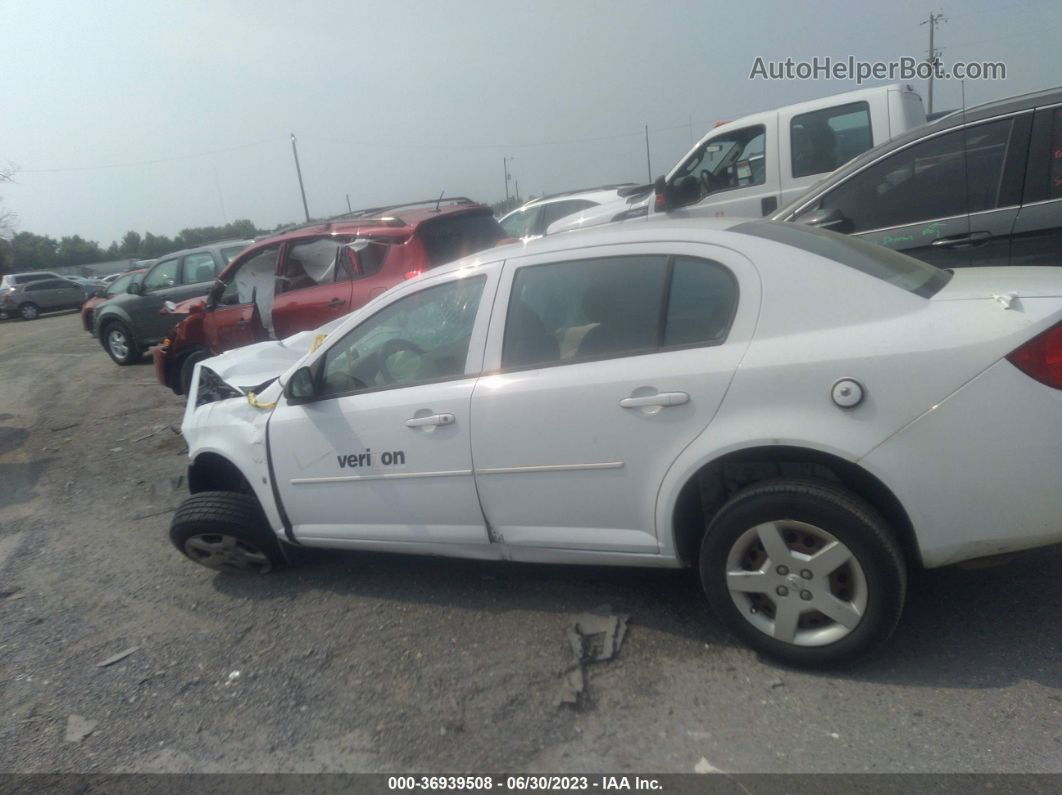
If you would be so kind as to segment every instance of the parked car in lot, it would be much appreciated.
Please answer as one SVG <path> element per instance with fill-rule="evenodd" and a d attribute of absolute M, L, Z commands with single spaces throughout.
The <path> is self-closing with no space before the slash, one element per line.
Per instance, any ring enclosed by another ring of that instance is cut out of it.
<path fill-rule="evenodd" d="M 604 208 L 615 208 L 603 223 L 614 220 L 613 215 L 624 212 L 630 202 L 644 200 L 652 190 L 652 185 L 638 185 L 634 183 L 623 183 L 595 188 L 575 190 L 541 197 L 531 200 L 501 218 L 500 223 L 507 237 L 526 240 L 552 234 L 564 227 L 578 228 L 580 219 L 589 218 L 591 213 L 595 217 Z"/>
<path fill-rule="evenodd" d="M 921 97 L 910 86 L 897 84 L 840 94 L 750 115 L 719 125 L 705 135 L 667 175 L 657 180 L 653 202 L 649 202 L 649 213 L 669 212 L 681 208 L 693 208 L 701 215 L 757 218 L 769 215 L 801 194 L 809 187 L 862 152 L 926 123 Z"/>
<path fill-rule="evenodd" d="M 48 271 L 30 271 L 25 272 L 0 275 L 0 290 L 3 290 L 23 285 L 32 281 L 36 281 L 44 279 L 60 279 L 65 278 L 59 274 Z"/>
<path fill-rule="evenodd" d="M 212 286 L 217 275 L 242 251 L 253 241 L 227 241 L 178 251 L 160 258 L 139 281 L 131 281 L 125 294 L 117 295 L 97 308 L 95 314 L 95 334 L 114 362 L 120 365 L 128 365 L 140 360 L 150 346 L 158 343 L 175 321 L 173 314 L 160 314 L 167 302 L 174 302 L 205 295 Z"/>
<path fill-rule="evenodd" d="M 81 309 L 82 322 L 85 330 L 91 334 L 95 334 L 95 316 L 96 308 L 105 301 L 128 292 L 129 287 L 135 282 L 139 282 L 147 269 L 138 269 L 117 274 L 114 278 L 102 288 L 98 289 L 94 295 L 86 300 Z"/>
<path fill-rule="evenodd" d="M 0 317 L 6 318 L 17 315 L 25 320 L 34 320 L 43 312 L 79 307 L 85 299 L 85 293 L 81 286 L 61 277 L 29 280 L 0 290 Z"/>
<path fill-rule="evenodd" d="M 1062 110 L 1062 87 L 989 103 L 952 114 L 869 151 L 842 168 L 773 216 L 776 220 L 794 221 L 853 234 L 945 268 L 965 266 L 1062 264 Z"/>
<path fill-rule="evenodd" d="M 153 353 L 158 380 L 179 394 L 186 393 L 195 362 L 217 353 L 271 337 L 285 337 L 297 331 L 314 328 L 356 309 L 397 283 L 455 259 L 493 246 L 505 235 L 489 208 L 463 197 L 364 210 L 321 224 L 310 224 L 257 242 L 225 270 L 204 301 L 188 301 L 175 310 L 187 315 Z"/>
<path fill-rule="evenodd" d="M 653 219 L 503 246 L 401 283 L 358 311 L 321 329 L 245 347 L 196 364 L 182 427 L 191 458 L 190 491 L 171 523 L 171 540 L 189 559 L 215 569 L 265 572 L 284 564 L 287 545 L 388 551 L 535 562 L 697 567 L 709 601 L 728 626 L 753 648 L 798 665 L 836 663 L 864 652 L 890 636 L 903 608 L 908 568 L 938 566 L 1062 541 L 1062 268 L 939 269 L 877 245 L 805 226 L 762 221 Z"/>

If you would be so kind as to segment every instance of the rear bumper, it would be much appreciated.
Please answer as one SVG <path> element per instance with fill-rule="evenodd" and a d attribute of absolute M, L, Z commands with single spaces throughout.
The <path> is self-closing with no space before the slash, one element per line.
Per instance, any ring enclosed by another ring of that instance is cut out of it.
<path fill-rule="evenodd" d="M 1049 388 L 1027 376 L 1003 359 L 868 454 L 861 463 L 885 482 L 904 506 L 913 525 L 924 565 L 934 567 L 1062 542 L 1062 490 L 1059 486 L 1059 471 L 1062 466 L 1062 391 Z"/>

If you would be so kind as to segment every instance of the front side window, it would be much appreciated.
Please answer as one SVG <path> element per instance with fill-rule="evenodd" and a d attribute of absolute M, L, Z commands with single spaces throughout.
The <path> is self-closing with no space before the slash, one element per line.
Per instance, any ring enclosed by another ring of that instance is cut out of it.
<path fill-rule="evenodd" d="M 502 357 L 502 368 L 536 367 L 647 353 L 670 347 L 717 344 L 725 339 L 736 306 L 737 284 L 728 270 L 718 263 L 701 259 L 658 255 L 617 257 L 556 263 L 524 267 L 515 274 L 506 323 Z"/>
<path fill-rule="evenodd" d="M 177 282 L 179 259 L 173 259 L 165 260 L 154 267 L 147 275 L 143 283 L 143 292 L 147 293 L 175 286 Z"/>
<path fill-rule="evenodd" d="M 501 224 L 506 237 L 521 238 L 536 234 L 537 224 L 542 209 L 540 205 L 523 210 L 515 211 L 504 219 Z"/>
<path fill-rule="evenodd" d="M 694 187 L 698 189 L 701 198 L 720 191 L 759 185 L 765 182 L 766 169 L 765 146 L 765 126 L 755 125 L 715 136 L 698 148 L 679 169 L 671 183 L 681 187 L 683 194 L 695 195 Z"/>
<path fill-rule="evenodd" d="M 125 292 L 133 278 L 133 274 L 126 274 L 113 281 L 110 286 L 106 289 L 105 294 L 106 297 L 112 297 Z"/>
<path fill-rule="evenodd" d="M 272 296 L 276 277 L 276 270 L 280 249 L 278 244 L 263 249 L 240 265 L 233 275 L 226 276 L 229 280 L 225 285 L 219 301 L 222 305 L 248 304 L 258 296 Z"/>
<path fill-rule="evenodd" d="M 792 172 L 794 178 L 831 172 L 873 146 L 868 102 L 858 102 L 793 116 L 790 125 Z"/>
<path fill-rule="evenodd" d="M 322 360 L 320 373 L 321 395 L 334 396 L 369 389 L 406 386 L 463 375 L 474 324 L 485 282 L 485 275 L 453 281 L 423 290 L 396 300 L 350 331 L 327 351 Z"/>
<path fill-rule="evenodd" d="M 1049 197 L 1054 198 L 1062 197 L 1062 107 L 1054 112 L 1053 123 L 1052 145 L 1051 150 L 1052 162 L 1050 170 Z"/>
<path fill-rule="evenodd" d="M 184 256 L 182 267 L 182 284 L 189 284 L 199 283 L 212 281 L 215 277 L 215 264 L 213 256 L 208 252 L 199 252 Z"/>
<path fill-rule="evenodd" d="M 1006 119 L 942 134 L 903 149 L 858 173 L 825 195 L 821 202 L 821 209 L 838 209 L 849 223 L 846 231 L 857 232 L 925 222 L 995 208 L 998 204 L 1005 157 L 1012 121 Z"/>

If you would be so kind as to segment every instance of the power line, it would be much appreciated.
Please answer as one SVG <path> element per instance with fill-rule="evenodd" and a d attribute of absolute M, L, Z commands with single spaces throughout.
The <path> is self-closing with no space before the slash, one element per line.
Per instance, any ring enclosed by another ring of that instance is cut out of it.
<path fill-rule="evenodd" d="M 18 169 L 22 173 L 57 173 L 86 171 L 143 166 L 190 159 L 235 151 L 278 142 L 286 139 L 280 138 L 273 138 L 219 149 L 155 159 L 102 165 L 39 169 Z"/>

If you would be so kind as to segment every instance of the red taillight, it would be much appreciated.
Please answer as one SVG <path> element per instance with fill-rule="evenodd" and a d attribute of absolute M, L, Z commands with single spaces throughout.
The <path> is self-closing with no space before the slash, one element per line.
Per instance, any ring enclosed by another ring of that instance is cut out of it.
<path fill-rule="evenodd" d="M 409 270 L 404 275 L 404 279 L 408 280 L 416 277 L 422 274 L 424 270 Z"/>
<path fill-rule="evenodd" d="M 1030 340 L 1005 357 L 1013 364 L 1031 377 L 1053 388 L 1062 389 L 1062 322 Z"/>

